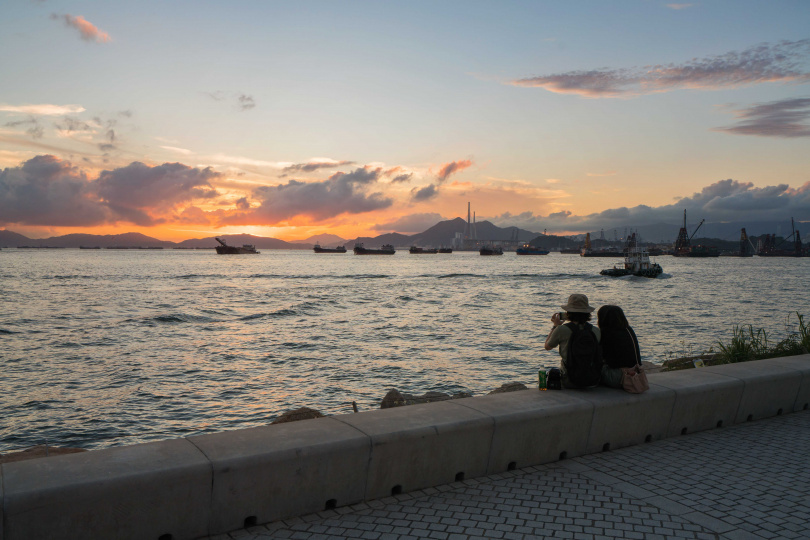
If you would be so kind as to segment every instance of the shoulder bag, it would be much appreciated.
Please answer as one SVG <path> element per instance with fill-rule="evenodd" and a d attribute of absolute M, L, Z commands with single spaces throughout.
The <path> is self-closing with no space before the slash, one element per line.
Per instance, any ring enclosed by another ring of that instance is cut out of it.
<path fill-rule="evenodd" d="M 628 328 L 628 333 L 631 337 L 631 341 L 633 345 L 634 354 L 636 361 L 636 365 L 629 368 L 622 368 L 622 380 L 621 378 L 622 387 L 629 393 L 639 394 L 644 392 L 649 389 L 647 377 L 638 357 L 636 346 L 636 342 Z"/>

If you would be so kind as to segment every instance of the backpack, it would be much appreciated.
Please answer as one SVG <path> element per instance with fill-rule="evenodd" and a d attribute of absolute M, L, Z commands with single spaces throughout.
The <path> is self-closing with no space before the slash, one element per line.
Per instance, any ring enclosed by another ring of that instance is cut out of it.
<path fill-rule="evenodd" d="M 589 323 L 584 323 L 584 328 L 580 329 L 577 323 L 565 323 L 572 333 L 569 339 L 567 351 L 567 356 L 563 361 L 563 366 L 570 382 L 577 387 L 584 388 L 597 386 L 601 378 L 602 359 L 601 348 L 592 327 Z"/>

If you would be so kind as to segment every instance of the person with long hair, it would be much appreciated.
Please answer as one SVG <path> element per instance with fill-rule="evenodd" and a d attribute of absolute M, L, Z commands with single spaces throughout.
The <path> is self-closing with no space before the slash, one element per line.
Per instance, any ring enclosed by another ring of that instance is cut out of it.
<path fill-rule="evenodd" d="M 636 334 L 630 326 L 621 307 L 614 305 L 604 305 L 597 310 L 597 323 L 601 333 L 601 341 L 603 362 L 601 384 L 615 388 L 622 388 L 622 368 L 630 368 L 640 362 L 640 348 Z"/>

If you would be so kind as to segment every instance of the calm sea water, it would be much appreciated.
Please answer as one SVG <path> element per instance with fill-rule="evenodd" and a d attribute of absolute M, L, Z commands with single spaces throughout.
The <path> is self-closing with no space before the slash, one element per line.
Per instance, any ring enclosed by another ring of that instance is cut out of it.
<path fill-rule="evenodd" d="M 479 396 L 511 380 L 533 385 L 538 368 L 558 364 L 557 353 L 542 350 L 550 318 L 572 292 L 586 293 L 594 305 L 621 304 L 640 339 L 643 359 L 658 363 L 670 357 L 701 353 L 730 336 L 734 324 L 754 324 L 778 339 L 786 335 L 786 314 L 798 310 L 810 318 L 810 259 L 723 258 L 708 260 L 658 257 L 666 273 L 658 279 L 601 277 L 598 272 L 616 261 L 567 255 L 482 257 L 470 252 L 447 255 L 409 255 L 406 250 L 385 258 L 266 250 L 257 256 L 218 256 L 212 251 L 0 250 L 0 452 L 42 443 L 97 448 L 267 424 L 284 410 L 308 405 L 327 414 L 350 413 L 352 400 L 363 410 L 373 409 L 392 386 L 408 393 L 467 391 Z"/>

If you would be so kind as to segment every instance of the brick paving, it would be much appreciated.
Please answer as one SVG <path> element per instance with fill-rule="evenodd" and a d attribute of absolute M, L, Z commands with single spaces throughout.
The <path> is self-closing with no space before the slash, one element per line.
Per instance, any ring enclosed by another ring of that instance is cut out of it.
<path fill-rule="evenodd" d="M 611 539 L 726 539 L 731 540 L 810 539 L 810 410 L 764 420 L 680 437 L 436 487 L 214 536 L 208 540 L 331 539 L 352 538 L 374 540 L 428 538 L 442 540 L 489 538 L 514 539 L 530 538 Z"/>

